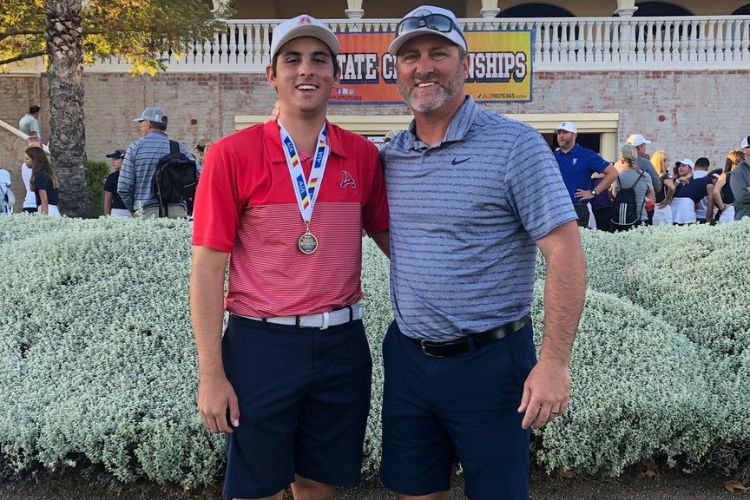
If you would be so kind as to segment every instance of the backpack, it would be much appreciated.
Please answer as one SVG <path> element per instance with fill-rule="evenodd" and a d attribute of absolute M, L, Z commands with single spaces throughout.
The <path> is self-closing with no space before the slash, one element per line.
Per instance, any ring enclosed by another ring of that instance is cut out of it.
<path fill-rule="evenodd" d="M 15 197 L 13 193 L 9 188 L 11 184 L 10 175 L 8 171 L 0 168 L 0 215 L 12 213 L 15 202 Z"/>
<path fill-rule="evenodd" d="M 643 176 L 645 172 L 641 173 L 634 183 L 629 188 L 623 188 L 618 175 L 617 181 L 620 189 L 614 199 L 613 202 L 611 223 L 616 230 L 626 230 L 631 228 L 640 222 L 640 214 L 638 211 L 638 205 L 634 188 Z"/>
<path fill-rule="evenodd" d="M 170 140 L 170 152 L 158 161 L 152 181 L 152 186 L 158 199 L 160 216 L 167 216 L 167 205 L 181 203 L 192 204 L 196 189 L 198 178 L 196 162 L 190 159 L 181 152 L 178 142 Z"/>

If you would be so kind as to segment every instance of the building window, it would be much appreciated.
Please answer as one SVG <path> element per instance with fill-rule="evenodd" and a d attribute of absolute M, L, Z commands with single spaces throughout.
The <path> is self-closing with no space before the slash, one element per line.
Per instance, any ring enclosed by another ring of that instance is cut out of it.
<path fill-rule="evenodd" d="M 732 12 L 732 15 L 750 15 L 750 4 L 746 4 Z"/>

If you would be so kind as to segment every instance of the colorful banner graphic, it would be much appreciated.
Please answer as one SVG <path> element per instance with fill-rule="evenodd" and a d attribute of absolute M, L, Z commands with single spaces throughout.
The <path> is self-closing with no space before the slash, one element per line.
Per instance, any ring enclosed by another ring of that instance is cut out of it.
<path fill-rule="evenodd" d="M 532 100 L 532 31 L 465 31 L 469 52 L 469 76 L 466 81 L 465 91 L 477 101 L 516 102 L 528 102 Z M 397 90 L 395 57 L 388 53 L 387 48 L 394 37 L 394 33 L 346 33 L 338 35 L 340 46 L 338 59 L 341 67 L 341 83 L 331 96 L 331 103 L 353 104 L 376 103 L 401 103 L 402 99 Z"/>

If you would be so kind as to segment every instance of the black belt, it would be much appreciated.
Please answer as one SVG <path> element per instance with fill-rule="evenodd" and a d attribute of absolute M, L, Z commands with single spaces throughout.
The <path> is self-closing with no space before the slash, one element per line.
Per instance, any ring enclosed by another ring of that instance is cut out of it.
<path fill-rule="evenodd" d="M 453 356 L 465 353 L 479 348 L 493 341 L 501 339 L 523 328 L 529 320 L 531 316 L 527 315 L 520 319 L 481 333 L 473 334 L 452 341 L 442 342 L 431 341 L 427 339 L 421 339 L 406 337 L 409 340 L 419 346 L 426 355 L 440 358 Z"/>

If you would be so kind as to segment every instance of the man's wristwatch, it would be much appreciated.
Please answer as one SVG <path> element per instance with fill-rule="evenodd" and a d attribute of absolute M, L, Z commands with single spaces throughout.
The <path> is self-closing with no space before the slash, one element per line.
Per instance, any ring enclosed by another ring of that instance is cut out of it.
<path fill-rule="evenodd" d="M 591 192 L 592 196 L 594 197 L 598 194 L 596 189 L 592 189 Z"/>

